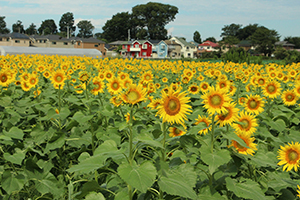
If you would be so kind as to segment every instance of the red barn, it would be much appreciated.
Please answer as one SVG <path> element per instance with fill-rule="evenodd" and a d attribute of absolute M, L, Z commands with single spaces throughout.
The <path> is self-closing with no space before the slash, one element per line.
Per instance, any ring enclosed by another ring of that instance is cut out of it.
<path fill-rule="evenodd" d="M 144 58 L 153 56 L 152 55 L 152 43 L 147 40 L 137 40 L 133 41 L 130 41 L 123 43 L 121 52 L 123 56 L 128 57 Z"/>

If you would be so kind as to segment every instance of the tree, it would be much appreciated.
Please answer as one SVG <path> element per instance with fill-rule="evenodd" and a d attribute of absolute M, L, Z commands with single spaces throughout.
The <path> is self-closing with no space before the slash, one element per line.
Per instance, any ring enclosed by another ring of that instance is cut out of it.
<path fill-rule="evenodd" d="M 236 35 L 239 40 L 248 40 L 253 33 L 257 30 L 258 26 L 258 24 L 249 24 L 249 25 L 242 28 L 238 30 L 238 31 L 237 35 Z"/>
<path fill-rule="evenodd" d="M 279 41 L 280 36 L 279 35 L 275 30 L 270 30 L 267 28 L 263 26 L 261 26 L 252 34 L 250 38 L 252 42 L 254 45 L 258 45 L 257 50 L 264 54 L 266 56 L 270 55 L 274 50 L 274 46 L 275 42 Z"/>
<path fill-rule="evenodd" d="M 156 39 L 158 40 L 167 38 L 167 29 L 166 31 L 165 27 L 167 24 L 175 19 L 175 15 L 179 12 L 177 7 L 166 4 L 150 2 L 146 3 L 148 4 L 144 4 L 138 5 L 132 8 L 132 22 L 138 29 L 136 34 L 138 35 L 139 30 L 140 31 L 144 32 L 145 29 L 147 34 L 147 39 Z M 143 34 L 139 33 L 141 34 L 139 35 L 145 35 Z"/>
<path fill-rule="evenodd" d="M 101 28 L 103 29 L 102 37 L 108 41 L 113 42 L 113 41 L 122 40 L 127 40 L 128 38 L 128 29 L 130 32 L 130 37 L 135 37 L 133 28 L 131 22 L 131 15 L 127 12 L 124 12 L 120 13 L 116 13 L 118 14 L 112 16 L 112 19 L 106 21 L 105 25 Z"/>
<path fill-rule="evenodd" d="M 60 27 L 59 29 L 63 36 L 66 37 L 70 36 L 72 32 L 73 33 L 74 33 L 76 29 L 76 26 L 74 26 L 74 18 L 73 13 L 69 12 L 65 13 L 64 13 L 61 18 L 59 22 L 59 27 Z M 67 35 L 67 34 L 69 30 L 69 35 Z"/>
<path fill-rule="evenodd" d="M 37 33 L 36 25 L 32 23 L 31 24 L 25 31 L 25 33 L 29 35 L 33 35 Z"/>
<path fill-rule="evenodd" d="M 207 41 L 208 40 L 215 43 L 217 42 L 215 38 L 213 37 L 209 37 L 207 38 L 203 41 Z"/>
<path fill-rule="evenodd" d="M 241 24 L 235 24 L 233 23 L 229 25 L 225 25 L 222 29 L 223 32 L 221 33 L 221 37 L 234 36 L 235 36 L 236 38 L 237 34 L 242 26 Z"/>
<path fill-rule="evenodd" d="M 201 36 L 199 32 L 197 31 L 195 31 L 193 36 L 193 40 L 196 42 L 200 44 L 202 43 L 201 38 Z"/>
<path fill-rule="evenodd" d="M 233 45 L 240 43 L 238 42 L 240 42 L 238 38 L 234 36 L 226 36 L 226 37 L 222 39 L 222 43 L 225 45 L 228 45 L 230 49 Z"/>
<path fill-rule="evenodd" d="M 92 37 L 93 35 L 93 31 L 94 27 L 91 22 L 91 21 L 86 20 L 82 20 L 78 22 L 77 26 L 79 29 L 79 33 L 77 35 L 78 37 L 87 38 Z"/>
<path fill-rule="evenodd" d="M 6 23 L 4 19 L 5 19 L 5 16 L 0 16 L 0 34 L 6 34 L 10 32 L 11 31 L 7 28 L 6 27 Z"/>
<path fill-rule="evenodd" d="M 39 34 L 43 35 L 52 34 L 56 34 L 57 32 L 57 27 L 53 19 L 48 19 L 44 21 L 42 21 L 42 23 L 38 30 Z"/>
<path fill-rule="evenodd" d="M 24 27 L 22 24 L 22 23 L 19 19 L 17 22 L 12 25 L 12 30 L 13 32 L 24 33 L 25 32 Z"/>
<path fill-rule="evenodd" d="M 300 37 L 294 37 L 288 36 L 290 37 L 286 37 L 285 36 L 284 41 L 288 41 L 286 42 L 296 45 L 294 47 L 295 49 L 299 49 L 300 47 Z"/>

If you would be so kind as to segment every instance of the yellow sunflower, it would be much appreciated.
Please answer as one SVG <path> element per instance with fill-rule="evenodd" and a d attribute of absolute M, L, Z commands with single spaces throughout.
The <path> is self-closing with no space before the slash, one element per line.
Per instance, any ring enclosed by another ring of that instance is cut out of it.
<path fill-rule="evenodd" d="M 93 78 L 92 83 L 92 84 L 94 87 L 91 91 L 92 94 L 97 95 L 99 93 L 104 93 L 104 84 L 101 79 L 97 76 Z"/>
<path fill-rule="evenodd" d="M 249 97 L 247 94 L 247 99 L 246 97 L 245 101 L 244 105 L 243 105 L 246 111 L 252 114 L 253 114 L 257 115 L 264 111 L 263 106 L 264 108 L 264 102 L 260 96 L 258 95 L 252 95 L 252 93 Z"/>
<path fill-rule="evenodd" d="M 149 107 L 153 110 L 156 110 L 158 105 L 162 104 L 161 103 L 161 101 L 158 97 L 157 99 L 152 99 L 152 101 L 146 106 Z"/>
<path fill-rule="evenodd" d="M 297 186 L 298 190 L 297 191 L 298 195 L 296 196 L 300 198 L 300 186 L 298 184 Z"/>
<path fill-rule="evenodd" d="M 282 101 L 283 99 L 284 105 L 289 106 L 295 105 L 298 99 L 298 96 L 296 95 L 295 90 L 287 90 L 283 92 L 281 96 Z"/>
<path fill-rule="evenodd" d="M 230 146 L 233 146 L 240 154 L 249 155 L 253 156 L 254 150 L 257 150 L 257 144 L 253 143 L 255 139 L 253 136 L 252 138 L 250 134 L 241 133 L 237 133 L 238 137 L 242 139 L 246 144 L 248 146 L 243 146 L 236 141 L 234 140 L 232 140 L 232 142 Z"/>
<path fill-rule="evenodd" d="M 277 157 L 280 161 L 279 160 L 278 165 L 284 165 L 283 167 L 283 171 L 289 171 L 293 169 L 293 167 L 296 172 L 298 170 L 300 159 L 300 143 L 298 142 L 292 142 L 287 145 L 283 146 L 280 146 L 280 150 L 279 148 L 278 153 L 279 154 Z"/>
<path fill-rule="evenodd" d="M 295 93 L 299 98 L 300 96 L 300 81 L 299 81 L 295 82 L 294 94 Z"/>
<path fill-rule="evenodd" d="M 62 70 L 58 70 L 53 72 L 52 71 L 51 77 L 51 81 L 53 85 L 56 89 L 62 89 L 65 83 L 66 77 L 65 72 Z"/>
<path fill-rule="evenodd" d="M 199 88 L 200 87 L 195 84 L 193 84 L 188 87 L 188 91 L 193 94 L 198 94 L 200 90 Z"/>
<path fill-rule="evenodd" d="M 204 106 L 209 114 L 213 114 L 217 113 L 219 114 L 226 113 L 227 111 L 225 107 L 228 107 L 231 100 L 229 96 L 227 95 L 227 91 L 223 89 L 216 88 L 212 86 L 213 87 L 210 87 L 208 92 L 204 93 L 201 97 L 203 100 Z"/>
<path fill-rule="evenodd" d="M 168 92 L 162 92 L 161 104 L 157 106 L 158 111 L 157 114 L 161 116 L 159 117 L 162 118 L 163 122 L 168 122 L 171 124 L 175 123 L 179 124 L 183 124 L 185 119 L 187 119 L 186 115 L 193 111 L 191 109 L 192 107 L 188 104 L 190 101 L 190 97 L 187 97 L 185 92 L 180 93 L 180 90 L 175 91 L 171 88 L 169 88 Z"/>
<path fill-rule="evenodd" d="M 130 84 L 125 92 L 124 91 L 121 95 L 122 100 L 126 103 L 133 104 L 135 104 L 142 101 L 144 101 L 148 98 L 146 98 L 147 90 L 143 88 L 143 86 L 139 84 L 139 85 L 134 84 Z"/>
<path fill-rule="evenodd" d="M 250 114 L 246 112 L 242 111 L 239 116 L 237 120 L 238 123 L 233 124 L 233 128 L 239 133 L 251 134 L 255 132 L 256 130 L 257 125 L 258 127 L 257 120 L 254 115 Z"/>
<path fill-rule="evenodd" d="M 201 82 L 200 86 L 200 90 L 204 93 L 208 91 L 210 86 L 207 82 Z"/>
<path fill-rule="evenodd" d="M 12 75 L 8 70 L 1 70 L 0 73 L 0 86 L 4 87 L 8 87 L 10 83 L 14 82 L 15 80 Z"/>
<path fill-rule="evenodd" d="M 153 79 L 153 75 L 151 71 L 148 71 L 144 73 L 141 78 L 142 78 L 143 81 L 147 83 L 152 81 Z"/>
<path fill-rule="evenodd" d="M 79 74 L 79 80 L 82 82 L 89 82 L 89 80 L 90 76 L 88 72 L 84 71 L 80 71 Z"/>
<path fill-rule="evenodd" d="M 119 95 L 117 96 L 113 96 L 110 100 L 110 101 L 115 107 L 119 107 L 123 102 L 120 96 Z"/>
<path fill-rule="evenodd" d="M 186 132 L 176 127 L 170 127 L 169 130 L 169 136 L 172 137 L 181 136 L 185 134 L 186 134 Z"/>
<path fill-rule="evenodd" d="M 272 81 L 267 82 L 263 88 L 263 94 L 267 97 L 271 98 L 275 98 L 280 95 L 281 90 L 280 83 L 274 80 L 270 80 Z"/>
<path fill-rule="evenodd" d="M 116 77 L 112 77 L 114 78 L 109 79 L 108 83 L 106 84 L 107 86 L 107 90 L 112 94 L 119 94 L 122 90 L 122 84 L 120 80 Z"/>
<path fill-rule="evenodd" d="M 35 87 L 38 83 L 39 79 L 38 79 L 37 75 L 33 74 L 30 74 L 27 81 L 29 85 L 30 88 Z"/>
<path fill-rule="evenodd" d="M 198 115 L 198 118 L 197 118 L 195 123 L 193 124 L 197 125 L 201 123 L 204 123 L 205 124 L 207 128 L 205 128 L 201 130 L 198 132 L 200 134 L 204 134 L 205 136 L 208 132 L 209 131 L 211 130 L 211 125 L 210 127 L 211 121 L 208 117 L 204 116 L 202 116 Z"/>
<path fill-rule="evenodd" d="M 224 114 L 220 114 L 216 115 L 215 120 L 216 120 L 216 124 L 219 124 L 221 128 L 227 124 L 231 126 L 233 122 L 237 120 L 239 109 L 235 107 L 237 105 L 234 103 L 230 103 L 229 106 L 227 106 L 225 107 L 227 111 Z"/>

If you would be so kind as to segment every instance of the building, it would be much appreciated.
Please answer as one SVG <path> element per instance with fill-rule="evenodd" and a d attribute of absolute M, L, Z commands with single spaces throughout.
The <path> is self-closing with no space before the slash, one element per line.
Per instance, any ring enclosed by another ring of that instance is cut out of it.
<path fill-rule="evenodd" d="M 165 40 L 165 42 L 168 46 L 168 57 L 172 59 L 180 59 L 181 57 L 181 45 L 172 40 Z"/>
<path fill-rule="evenodd" d="M 31 35 L 30 38 L 32 42 L 31 41 L 31 46 L 37 47 L 41 47 L 50 48 L 48 47 L 55 48 L 74 48 L 74 42 L 70 39 L 68 39 L 58 35 Z"/>
<path fill-rule="evenodd" d="M 14 33 L 4 34 L 0 34 L 0 46 L 18 46 L 29 47 L 31 43 L 31 40 L 27 35 L 19 33 L 13 32 Z"/>
<path fill-rule="evenodd" d="M 275 47 L 280 46 L 284 48 L 286 50 L 294 50 L 295 45 L 287 42 L 288 41 L 280 41 L 275 43 Z"/>
<path fill-rule="evenodd" d="M 141 58 L 145 58 L 152 57 L 152 43 L 147 40 L 137 40 L 133 41 L 127 41 L 122 44 L 122 46 L 121 55 L 124 57 L 130 57 Z"/>
<path fill-rule="evenodd" d="M 186 41 L 184 38 L 174 37 L 173 36 L 170 40 L 177 43 L 181 45 L 181 56 L 185 58 L 196 58 L 196 55 L 197 49 L 195 45 Z"/>
<path fill-rule="evenodd" d="M 153 45 L 152 48 L 152 57 L 155 58 L 164 58 L 168 57 L 168 47 L 166 43 L 162 40 L 149 40 L 152 44 Z"/>
<path fill-rule="evenodd" d="M 81 38 L 75 37 L 77 38 L 71 38 L 74 44 L 74 48 L 82 48 L 91 49 L 95 49 L 99 50 L 102 54 L 103 57 L 106 57 L 106 53 L 105 42 L 96 38 L 91 37 L 89 38 Z"/>
<path fill-rule="evenodd" d="M 197 52 L 197 57 L 201 57 L 204 52 L 209 52 L 218 51 L 220 47 L 218 43 L 216 43 L 212 42 L 208 40 L 198 45 Z"/>

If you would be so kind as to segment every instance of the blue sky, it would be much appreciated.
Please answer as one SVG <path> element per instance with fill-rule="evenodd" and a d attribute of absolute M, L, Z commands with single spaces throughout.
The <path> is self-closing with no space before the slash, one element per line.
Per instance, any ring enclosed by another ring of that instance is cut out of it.
<path fill-rule="evenodd" d="M 276 30 L 281 36 L 281 40 L 288 36 L 300 37 L 300 1 L 296 0 L 227 0 L 229 1 L 219 0 L 164 0 L 158 2 L 175 6 L 180 10 L 175 20 L 167 25 L 168 32 L 173 36 L 185 37 L 188 41 L 192 40 L 194 32 L 197 31 L 201 34 L 202 41 L 208 37 L 214 37 L 219 41 L 223 26 L 233 23 L 245 26 L 256 23 L 269 29 Z M 62 15 L 67 12 L 72 12 L 76 23 L 81 20 L 90 20 L 95 27 L 94 33 L 102 32 L 102 28 L 106 21 L 112 18 L 113 15 L 122 12 L 131 12 L 132 7 L 141 4 L 145 4 L 150 1 L 116 0 L 90 0 L 86 1 L 80 0 L 0 0 L 0 16 L 5 16 L 7 28 L 12 29 L 12 24 L 20 20 L 26 29 L 32 23 L 39 27 L 42 22 L 47 19 L 53 19 L 59 29 L 59 21 Z"/>

